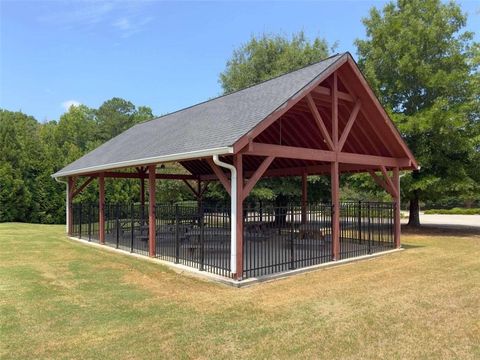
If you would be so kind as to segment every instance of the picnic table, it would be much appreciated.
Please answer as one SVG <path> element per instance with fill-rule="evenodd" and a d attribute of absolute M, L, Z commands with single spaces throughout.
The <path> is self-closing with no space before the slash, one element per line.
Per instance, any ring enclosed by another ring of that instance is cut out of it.
<path fill-rule="evenodd" d="M 321 224 L 310 224 L 306 223 L 308 224 L 301 224 L 299 227 L 299 240 L 319 240 L 324 243 L 326 242 L 326 239 L 324 234 L 323 229 L 320 225 Z"/>

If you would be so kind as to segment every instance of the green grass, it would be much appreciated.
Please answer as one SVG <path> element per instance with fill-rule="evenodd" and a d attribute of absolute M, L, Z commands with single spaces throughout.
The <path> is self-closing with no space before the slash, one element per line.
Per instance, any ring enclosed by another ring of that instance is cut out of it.
<path fill-rule="evenodd" d="M 404 235 L 405 251 L 370 260 L 300 275 L 243 289 L 237 289 L 203 281 L 175 273 L 159 265 L 88 246 L 66 239 L 63 226 L 17 224 L 0 224 L 0 359 L 74 359 L 225 358 L 274 358 L 411 359 L 446 358 L 469 359 L 480 358 L 480 235 L 430 230 Z"/>
<path fill-rule="evenodd" d="M 427 214 L 445 214 L 466 215 L 480 215 L 480 208 L 453 208 L 451 209 L 433 209 L 425 210 L 424 213 Z"/>

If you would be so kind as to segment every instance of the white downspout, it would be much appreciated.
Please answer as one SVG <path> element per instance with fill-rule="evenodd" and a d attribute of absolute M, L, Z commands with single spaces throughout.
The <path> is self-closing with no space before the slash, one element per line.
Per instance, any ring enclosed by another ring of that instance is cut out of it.
<path fill-rule="evenodd" d="M 236 232 L 237 228 L 237 218 L 236 214 L 237 208 L 237 173 L 236 169 L 233 165 L 220 161 L 218 155 L 213 155 L 213 160 L 215 164 L 219 166 L 230 170 L 231 174 L 231 189 L 230 193 L 231 197 L 231 258 L 230 262 L 231 266 L 231 273 L 237 274 L 236 262 L 237 260 L 237 247 L 236 249 L 237 241 L 237 236 Z"/>
<path fill-rule="evenodd" d="M 69 224 L 69 210 L 70 206 L 69 201 L 69 197 L 68 195 L 70 190 L 68 181 L 63 181 L 58 178 L 54 178 L 57 182 L 66 184 L 66 231 L 68 234 Z"/>

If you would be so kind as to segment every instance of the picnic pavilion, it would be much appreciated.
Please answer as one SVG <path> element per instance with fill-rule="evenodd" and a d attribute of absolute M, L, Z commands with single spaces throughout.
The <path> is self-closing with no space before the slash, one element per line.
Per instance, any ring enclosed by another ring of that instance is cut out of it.
<path fill-rule="evenodd" d="M 400 171 L 419 169 L 415 159 L 349 53 L 343 53 L 242 90 L 207 101 L 134 126 L 52 175 L 58 180 L 67 182 L 67 231 L 70 236 L 182 264 L 238 280 L 394 249 L 400 247 Z M 245 200 L 260 179 L 274 177 L 301 177 L 301 202 L 279 208 L 272 205 L 244 206 Z M 339 178 L 341 173 L 355 173 L 368 172 L 375 182 L 391 195 L 391 202 L 340 202 Z M 171 179 L 185 182 L 199 202 L 194 205 L 156 203 L 156 179 Z M 105 200 L 105 183 L 119 178 L 140 181 L 141 189 L 137 202 L 130 204 L 112 204 Z M 307 178 L 312 175 L 330 176 L 331 192 L 330 201 L 307 202 Z M 219 181 L 230 196 L 230 203 L 212 206 L 202 203 L 202 196 L 211 181 Z M 98 184 L 98 203 L 79 204 L 74 198 L 95 179 Z M 186 171 L 166 174 L 162 164 L 176 162 Z"/>

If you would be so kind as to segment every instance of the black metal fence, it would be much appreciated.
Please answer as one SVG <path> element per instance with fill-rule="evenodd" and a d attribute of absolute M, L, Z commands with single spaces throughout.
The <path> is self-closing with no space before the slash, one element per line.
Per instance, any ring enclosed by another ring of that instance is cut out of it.
<path fill-rule="evenodd" d="M 340 210 L 340 258 L 342 259 L 361 256 L 387 250 L 394 248 L 394 203 L 380 202 L 359 202 L 342 202 Z"/>
<path fill-rule="evenodd" d="M 258 276 L 329 262 L 332 258 L 332 204 L 321 203 L 306 206 L 292 205 L 280 207 L 272 206 L 246 206 L 243 213 L 244 229 L 244 240 L 243 244 L 244 263 L 243 278 Z M 156 216 L 156 256 L 161 259 L 193 267 L 227 277 L 231 276 L 230 269 L 231 218 L 229 206 L 198 204 L 183 205 L 167 204 L 157 204 L 155 208 Z M 342 202 L 340 209 L 340 259 L 369 254 L 394 248 L 394 203 L 354 202 Z M 148 255 L 149 222 L 148 205 L 133 204 L 129 205 L 117 204 L 106 204 L 105 209 L 105 244 L 130 252 Z M 74 204 L 72 208 L 73 212 L 73 236 L 97 242 L 99 237 L 98 204 Z"/>
<path fill-rule="evenodd" d="M 302 207 L 293 205 L 281 207 L 258 207 L 246 208 L 244 216 L 244 278 L 269 274 L 318 264 L 329 261 L 331 257 L 331 218 L 332 208 L 330 204 L 309 205 L 302 211 Z"/>

